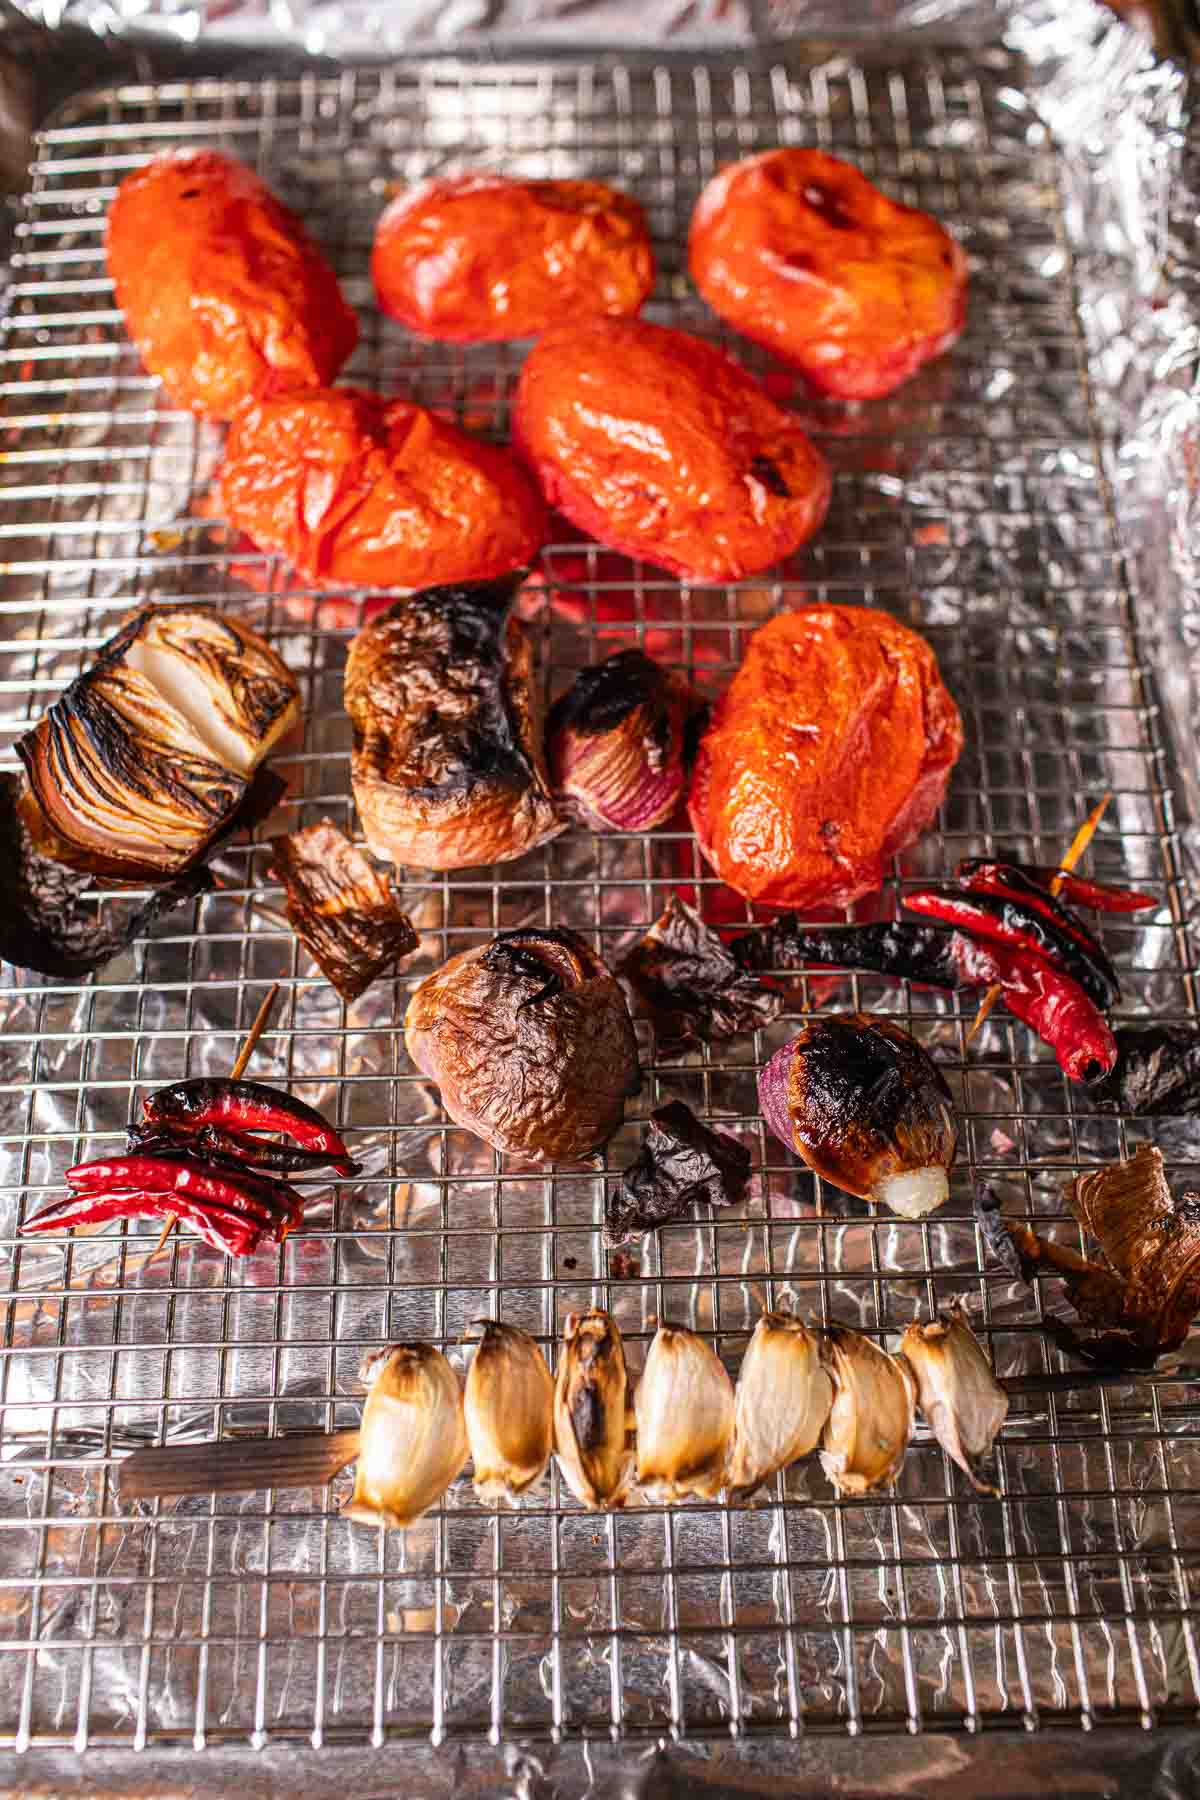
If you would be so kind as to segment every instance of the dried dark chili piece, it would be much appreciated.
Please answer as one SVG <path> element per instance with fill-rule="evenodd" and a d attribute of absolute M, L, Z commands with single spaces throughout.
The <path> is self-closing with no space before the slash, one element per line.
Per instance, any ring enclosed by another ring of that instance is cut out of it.
<path fill-rule="evenodd" d="M 751 1153 L 731 1135 L 706 1128 L 683 1102 L 673 1101 L 652 1113 L 641 1153 L 625 1172 L 619 1189 L 609 1194 L 606 1207 L 605 1238 L 612 1247 L 685 1216 L 692 1205 L 700 1201 L 716 1206 L 732 1206 L 742 1199 L 751 1173 Z"/>
<path fill-rule="evenodd" d="M 100 1224 L 116 1219 L 143 1216 L 176 1217 L 214 1248 L 228 1255 L 241 1256 L 251 1254 L 266 1233 L 280 1238 L 284 1221 L 271 1221 L 267 1225 L 213 1202 L 201 1202 L 176 1192 L 139 1190 L 135 1188 L 116 1188 L 102 1192 L 84 1191 L 64 1196 L 23 1225 L 22 1231 L 30 1234 L 66 1230 L 82 1224 Z"/>
<path fill-rule="evenodd" d="M 1107 1008 L 1120 997 L 1108 968 L 1098 961 L 1061 928 L 1024 903 L 997 895 L 967 892 L 946 886 L 935 886 L 903 896 L 904 907 L 952 926 L 975 938 L 1031 958 L 1045 959 L 1081 988 L 1098 1007 Z"/>
<path fill-rule="evenodd" d="M 321 1173 L 340 1160 L 328 1152 L 308 1150 L 295 1145 L 227 1130 L 217 1125 L 205 1125 L 197 1132 L 169 1124 L 132 1126 L 129 1130 L 129 1149 L 151 1154 L 169 1154 L 186 1148 L 222 1167 L 253 1170 L 264 1174 L 301 1176 Z M 346 1172 L 357 1173 L 361 1165 L 351 1161 Z"/>
<path fill-rule="evenodd" d="M 1039 865 L 1020 863 L 1009 863 L 1004 866 L 1015 870 L 1039 888 L 1049 891 L 1054 886 L 1060 897 L 1073 904 L 1087 907 L 1100 912 L 1123 914 L 1154 908 L 1160 903 L 1154 896 L 1085 878 L 1055 865 Z M 992 866 L 990 859 L 975 858 L 960 860 L 956 872 L 960 881 L 969 882 L 970 877 L 980 868 Z"/>
<path fill-rule="evenodd" d="M 786 914 L 763 929 L 747 933 L 733 940 L 728 949 L 743 968 L 758 970 L 797 970 L 816 965 L 877 973 L 937 987 L 956 988 L 961 981 L 953 953 L 954 932 L 946 928 L 896 921 L 830 928 L 805 924 L 794 914 Z"/>
<path fill-rule="evenodd" d="M 991 894 L 1027 906 L 1037 913 L 1049 924 L 1064 932 L 1090 960 L 1104 972 L 1115 991 L 1119 990 L 1118 976 L 1103 946 L 1080 920 L 1052 894 L 1041 889 L 1012 864 L 980 862 L 968 875 L 959 877 L 970 892 Z"/>
<path fill-rule="evenodd" d="M 1034 954 L 955 934 L 953 949 L 963 984 L 985 986 L 1000 985 L 1006 1007 L 1054 1050 L 1063 1071 L 1075 1082 L 1093 1083 L 1109 1073 L 1117 1058 L 1117 1043 L 1110 1028 L 1093 1001 L 1071 977 Z"/>
<path fill-rule="evenodd" d="M 143 1104 L 144 1121 L 197 1132 L 209 1123 L 231 1131 L 270 1131 L 286 1134 L 307 1150 L 326 1152 L 338 1173 L 352 1174 L 354 1167 L 342 1139 L 315 1109 L 283 1091 L 262 1083 L 218 1078 L 195 1078 L 166 1086 L 147 1097 Z"/>
<path fill-rule="evenodd" d="M 782 1010 L 784 996 L 768 988 L 740 967 L 728 948 L 693 908 L 673 894 L 662 914 L 617 967 L 617 975 L 633 993 L 638 1009 L 651 1019 L 661 1046 L 720 1041 L 771 1023 Z"/>
<path fill-rule="evenodd" d="M 1200 1113 L 1200 1033 L 1191 1025 L 1154 1025 L 1122 1028 L 1116 1033 L 1117 1063 L 1105 1081 L 1092 1090 L 1091 1100 L 1103 1111 L 1146 1116 L 1192 1117 Z"/>

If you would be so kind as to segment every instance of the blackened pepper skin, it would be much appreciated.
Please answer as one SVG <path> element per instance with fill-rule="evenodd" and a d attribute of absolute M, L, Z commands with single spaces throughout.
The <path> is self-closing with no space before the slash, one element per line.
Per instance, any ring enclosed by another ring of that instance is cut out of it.
<path fill-rule="evenodd" d="M 641 1152 L 624 1174 L 620 1188 L 610 1192 L 606 1206 L 605 1233 L 609 1245 L 618 1245 L 687 1215 L 692 1204 L 705 1203 L 720 1207 L 735 1205 L 743 1198 L 751 1171 L 751 1153 L 730 1134 L 706 1128 L 683 1102 L 673 1101 L 652 1113 Z"/>

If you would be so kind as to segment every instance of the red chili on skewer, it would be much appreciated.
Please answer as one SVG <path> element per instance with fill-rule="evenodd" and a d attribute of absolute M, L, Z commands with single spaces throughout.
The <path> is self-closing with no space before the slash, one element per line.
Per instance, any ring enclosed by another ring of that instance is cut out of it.
<path fill-rule="evenodd" d="M 114 1189 L 102 1192 L 87 1191 L 70 1194 L 57 1201 L 22 1226 L 25 1233 L 67 1230 L 82 1224 L 98 1224 L 119 1218 L 175 1215 L 207 1243 L 226 1254 L 241 1257 L 253 1253 L 265 1232 L 263 1225 L 214 1202 L 200 1202 L 176 1192 Z M 277 1227 L 272 1235 L 282 1235 Z"/>
<path fill-rule="evenodd" d="M 1117 914 L 1130 913 L 1156 907 L 1159 901 L 1153 896 L 1088 879 L 1057 866 L 1011 863 L 1004 866 L 1014 869 L 1039 888 L 1048 890 L 1057 882 L 1059 895 L 1073 904 L 1087 907 L 1097 911 Z M 970 886 L 970 878 L 978 868 L 993 866 L 987 858 L 961 859 L 956 870 L 958 878 Z"/>
<path fill-rule="evenodd" d="M 330 1152 L 309 1150 L 296 1145 L 228 1130 L 216 1125 L 205 1125 L 194 1133 L 190 1127 L 173 1123 L 135 1125 L 129 1129 L 130 1151 L 144 1154 L 177 1154 L 186 1149 L 222 1167 L 249 1170 L 272 1175 L 314 1175 L 338 1162 Z M 350 1162 L 348 1171 L 355 1174 L 361 1165 Z"/>
<path fill-rule="evenodd" d="M 959 880 L 969 892 L 993 894 L 1028 907 L 1067 935 L 1094 962 L 1108 974 L 1114 987 L 1118 985 L 1117 975 L 1103 946 L 1083 922 L 1051 893 L 1039 887 L 1015 865 L 979 860 L 964 874 L 960 865 Z"/>
<path fill-rule="evenodd" d="M 963 982 L 988 987 L 999 984 L 1007 1008 L 1055 1050 L 1060 1065 L 1069 1078 L 1078 1082 L 1094 1082 L 1111 1071 L 1117 1059 L 1117 1043 L 1105 1019 L 1082 988 L 1065 973 L 1026 951 L 978 941 L 956 932 L 952 949 Z"/>
<path fill-rule="evenodd" d="M 1041 911 L 1013 897 L 987 893 L 967 893 L 955 888 L 937 885 L 902 897 L 905 908 L 938 920 L 985 941 L 1046 960 L 1075 982 L 1099 1008 L 1109 1007 L 1119 998 L 1119 987 L 1113 967 L 1102 950 L 1097 954 Z"/>
<path fill-rule="evenodd" d="M 143 1108 L 145 1122 L 195 1134 L 208 1124 L 230 1131 L 268 1131 L 283 1133 L 307 1150 L 324 1152 L 338 1173 L 352 1174 L 356 1169 L 340 1136 L 314 1108 L 274 1087 L 250 1081 L 215 1078 L 195 1078 L 165 1086 L 146 1098 Z"/>

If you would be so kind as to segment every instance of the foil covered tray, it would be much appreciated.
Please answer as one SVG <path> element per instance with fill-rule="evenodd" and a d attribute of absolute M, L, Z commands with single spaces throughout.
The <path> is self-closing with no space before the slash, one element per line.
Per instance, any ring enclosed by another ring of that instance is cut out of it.
<path fill-rule="evenodd" d="M 471 1321 L 501 1316 L 554 1343 L 567 1312 L 595 1301 L 615 1312 L 637 1365 L 660 1319 L 705 1331 L 733 1367 L 764 1304 L 855 1324 L 887 1341 L 937 1303 L 962 1298 L 1003 1374 L 1067 1368 L 1045 1332 L 1043 1306 L 988 1260 L 970 1209 L 976 1175 L 1070 1242 L 1059 1187 L 1081 1165 L 1156 1141 L 1177 1187 L 1200 1178 L 1200 1133 L 1185 1124 L 1100 1117 L 1026 1031 L 996 1014 L 968 1049 L 972 1004 L 863 977 L 808 982 L 778 1025 L 726 1047 L 668 1059 L 643 1025 L 644 1110 L 679 1096 L 748 1144 L 757 1169 L 746 1205 L 611 1253 L 600 1234 L 604 1193 L 634 1152 L 636 1120 L 598 1162 L 531 1176 L 451 1125 L 404 1055 L 400 1025 L 408 989 L 447 955 L 518 923 L 571 924 L 613 958 L 680 888 L 722 919 L 745 918 L 680 831 L 601 839 L 576 830 L 513 866 L 405 882 L 422 949 L 404 973 L 344 1007 L 289 934 L 261 840 L 222 853 L 218 886 L 88 982 L 54 983 L 7 971 L 0 995 L 0 1252 L 5 1314 L 0 1532 L 0 1743 L 61 1790 L 108 1780 L 124 1752 L 177 1753 L 201 1791 L 229 1791 L 268 1749 L 292 1783 L 317 1793 L 348 1757 L 405 1741 L 402 1792 L 461 1792 L 644 1791 L 654 1744 L 676 1738 L 734 1781 L 820 1780 L 844 1741 L 875 1733 L 895 1745 L 857 1779 L 969 1783 L 967 1733 L 1194 1722 L 1200 1687 L 1193 1591 L 1200 1546 L 1200 1423 L 1193 1348 L 1148 1380 L 1018 1399 L 1000 1446 L 1001 1501 L 975 1496 L 929 1436 L 918 1437 L 894 1492 L 838 1501 L 812 1461 L 791 1469 L 753 1510 L 697 1503 L 585 1516 L 558 1480 L 515 1512 L 489 1513 L 460 1479 L 439 1511 L 402 1537 L 346 1524 L 329 1490 L 133 1505 L 120 1501 L 114 1467 L 139 1445 L 355 1423 L 360 1352 L 390 1339 L 428 1338 L 461 1362 Z M 849 413 L 817 408 L 743 343 L 737 351 L 807 418 L 838 472 L 832 514 L 815 543 L 774 576 L 725 588 L 689 587 L 566 536 L 549 547 L 531 604 L 549 693 L 585 662 L 635 640 L 716 692 L 757 622 L 801 597 L 881 605 L 926 633 L 963 712 L 969 740 L 937 827 L 897 864 L 886 894 L 997 846 L 1053 862 L 1092 801 L 1113 791 L 1091 868 L 1160 897 L 1148 923 L 1108 923 L 1104 938 L 1125 974 L 1124 1018 L 1198 1016 L 1190 826 L 1188 593 L 1195 344 L 1180 76 L 1084 2 L 1005 15 L 985 51 L 916 43 L 536 60 L 422 60 L 319 77 L 129 85 L 73 99 L 40 133 L 20 221 L 4 340 L 0 707 L 5 750 L 135 604 L 151 598 L 215 597 L 261 628 L 303 680 L 308 733 L 289 757 L 284 829 L 330 815 L 354 831 L 340 674 L 364 596 L 314 597 L 219 538 L 205 504 L 218 435 L 170 409 L 123 336 L 100 249 L 105 207 L 123 173 L 168 144 L 215 144 L 254 163 L 305 217 L 334 258 L 365 325 L 350 377 L 415 396 L 501 438 L 521 348 L 420 345 L 374 313 L 366 272 L 371 230 L 393 184 L 464 164 L 616 181 L 648 207 L 662 270 L 650 317 L 720 335 L 684 277 L 681 251 L 697 190 L 722 160 L 779 142 L 828 147 L 952 226 L 972 257 L 971 324 L 958 348 L 890 400 Z M 16 1235 L 71 1164 L 117 1144 L 141 1094 L 171 1077 L 225 1071 L 271 982 L 284 989 L 253 1068 L 329 1111 L 366 1167 L 329 1187 L 304 1232 L 236 1266 L 178 1235 L 158 1257 L 149 1224 L 58 1244 Z M 894 1011 L 942 1062 L 965 1120 L 951 1205 L 922 1224 L 881 1217 L 811 1177 L 764 1133 L 754 1072 L 808 1010 L 831 1003 Z M 804 1733 L 828 1738 L 825 1761 L 783 1746 Z M 902 1740 L 923 1732 L 930 1757 L 915 1764 Z M 572 1756 L 562 1790 L 545 1771 Z"/>

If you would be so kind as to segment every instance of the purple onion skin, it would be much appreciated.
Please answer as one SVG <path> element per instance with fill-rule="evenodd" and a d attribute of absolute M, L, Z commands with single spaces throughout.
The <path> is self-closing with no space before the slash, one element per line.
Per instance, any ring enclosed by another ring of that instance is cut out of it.
<path fill-rule="evenodd" d="M 793 1123 L 788 1100 L 789 1075 L 797 1041 L 794 1039 L 774 1054 L 761 1071 L 758 1078 L 758 1095 L 761 1112 L 770 1129 L 789 1151 L 797 1154 Z"/>

